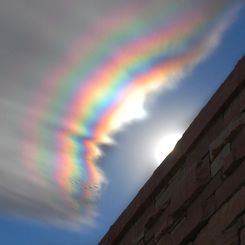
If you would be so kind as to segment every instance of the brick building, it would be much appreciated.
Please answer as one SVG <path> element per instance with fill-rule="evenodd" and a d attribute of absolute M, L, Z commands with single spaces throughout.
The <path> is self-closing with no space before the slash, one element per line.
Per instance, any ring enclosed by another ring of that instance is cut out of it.
<path fill-rule="evenodd" d="M 245 57 L 243 57 L 232 72 L 192 123 L 186 131 L 174 150 L 155 171 L 133 200 L 111 227 L 100 243 L 101 245 L 108 244 L 123 245 L 138 244 L 195 245 L 245 245 Z"/>

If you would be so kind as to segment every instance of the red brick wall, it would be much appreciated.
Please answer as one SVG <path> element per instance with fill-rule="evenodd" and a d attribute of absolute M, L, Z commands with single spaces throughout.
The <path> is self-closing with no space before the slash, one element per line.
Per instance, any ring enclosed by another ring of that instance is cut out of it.
<path fill-rule="evenodd" d="M 129 205 L 111 227 L 99 244 L 106 244 L 124 245 L 135 244 L 158 244 L 175 245 L 179 244 L 196 245 L 245 245 L 245 57 L 243 57 L 233 71 L 192 123 L 178 143 L 173 153 L 169 155 L 153 174 Z"/>

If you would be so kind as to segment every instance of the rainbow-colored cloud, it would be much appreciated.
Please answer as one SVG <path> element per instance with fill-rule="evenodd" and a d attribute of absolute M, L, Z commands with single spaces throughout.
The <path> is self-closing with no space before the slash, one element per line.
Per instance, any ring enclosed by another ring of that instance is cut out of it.
<path fill-rule="evenodd" d="M 93 204 L 96 199 L 99 190 L 105 178 L 96 161 L 100 153 L 99 145 L 112 142 L 111 135 L 124 125 L 134 119 L 140 118 L 145 115 L 144 102 L 148 94 L 172 85 L 193 68 L 195 64 L 208 55 L 218 42 L 223 32 L 231 20 L 241 1 L 221 0 L 187 0 L 183 1 L 157 0 L 147 1 L 137 0 L 128 6 L 124 6 L 119 10 L 99 21 L 91 24 L 86 32 L 83 32 L 78 40 L 74 41 L 69 50 L 45 77 L 42 85 L 37 93 L 25 122 L 26 137 L 24 142 L 23 153 L 26 168 L 36 180 L 43 184 L 55 186 L 64 198 L 67 208 L 74 210 L 78 217 L 79 222 L 85 220 L 93 214 Z"/>

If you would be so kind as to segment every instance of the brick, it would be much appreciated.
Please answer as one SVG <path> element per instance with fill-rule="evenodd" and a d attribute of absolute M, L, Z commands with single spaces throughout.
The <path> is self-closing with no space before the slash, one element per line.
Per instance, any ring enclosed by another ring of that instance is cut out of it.
<path fill-rule="evenodd" d="M 125 233 L 123 235 L 123 240 L 119 243 L 117 240 L 112 243 L 111 240 L 108 244 L 117 244 L 115 245 L 122 244 L 135 244 L 144 237 L 144 226 L 148 219 L 154 214 L 155 210 L 153 202 L 148 205 L 147 207 L 141 214 L 135 222 L 131 224 L 126 224 L 129 226 Z"/>
<path fill-rule="evenodd" d="M 245 158 L 245 144 L 241 145 L 238 146 L 238 147 L 233 150 L 233 152 L 235 159 L 236 160 L 238 161 Z"/>
<path fill-rule="evenodd" d="M 245 112 L 245 89 L 243 89 L 240 94 L 239 97 L 239 103 L 240 101 L 239 106 L 240 112 Z"/>
<path fill-rule="evenodd" d="M 245 143 L 245 126 L 243 126 L 239 132 L 234 138 L 231 143 L 231 148 L 234 149 Z"/>
<path fill-rule="evenodd" d="M 230 229 L 229 231 L 224 233 L 224 235 L 225 245 L 232 245 L 239 244 L 239 239 L 238 234 L 239 236 L 238 232 L 239 233 L 237 229 Z"/>
<path fill-rule="evenodd" d="M 171 185 L 173 185 L 171 184 L 177 181 L 175 180 L 181 179 L 185 173 L 185 171 L 186 167 L 183 165 L 181 165 L 181 167 L 180 165 L 174 174 L 170 179 L 168 182 L 169 187 Z"/>
<path fill-rule="evenodd" d="M 145 227 L 146 230 L 149 230 L 155 223 L 159 217 L 161 213 L 159 209 L 158 212 L 156 212 L 151 216 L 148 218 L 146 222 L 144 227 Z"/>
<path fill-rule="evenodd" d="M 202 163 L 195 166 L 194 164 L 190 169 L 186 169 L 186 172 L 182 179 L 181 179 L 172 184 L 176 184 L 173 187 L 170 206 L 171 212 L 174 213 L 178 211 L 178 209 L 181 209 L 190 202 L 194 199 L 195 199 L 207 182 L 209 181 L 210 177 L 209 167 L 207 166 L 208 162 L 202 162 Z M 200 175 L 200 170 L 204 172 Z"/>
<path fill-rule="evenodd" d="M 150 244 L 150 242 L 154 240 L 154 233 L 152 232 L 146 232 L 144 238 L 144 243 L 146 244 Z"/>
<path fill-rule="evenodd" d="M 152 239 L 153 238 L 161 236 L 161 234 L 165 232 L 171 225 L 172 220 L 170 218 L 166 212 L 163 212 L 156 215 L 154 215 L 154 220 L 151 221 L 151 224 L 147 223 L 145 227 L 145 233 L 144 242 L 146 243 Z"/>
<path fill-rule="evenodd" d="M 221 176 L 220 174 L 215 176 L 208 184 L 200 195 L 195 201 L 191 203 L 187 210 L 187 216 L 184 222 L 173 230 L 173 235 L 178 243 L 188 238 L 193 236 L 197 230 L 198 230 L 204 225 L 206 221 L 213 212 L 214 214 L 215 208 L 215 203 L 214 196 L 212 196 L 215 192 L 216 189 L 220 186 L 222 182 Z"/>
<path fill-rule="evenodd" d="M 201 205 L 197 204 L 199 205 L 192 205 L 189 210 L 188 208 L 186 219 L 181 223 L 172 231 L 172 235 L 177 244 L 179 244 L 181 243 L 190 237 L 193 232 L 195 233 L 195 230 L 198 229 L 202 222 L 203 211 Z"/>
<path fill-rule="evenodd" d="M 170 234 L 167 234 L 161 238 L 157 243 L 157 245 L 177 245 L 172 238 Z"/>
<path fill-rule="evenodd" d="M 187 220 L 190 220 L 191 225 L 194 226 L 200 226 L 201 224 L 206 222 L 215 211 L 216 209 L 216 202 L 214 199 L 214 194 L 217 189 L 221 186 L 222 182 L 222 177 L 220 173 L 219 173 L 210 181 L 202 192 L 194 202 L 188 207 L 187 214 Z"/>
<path fill-rule="evenodd" d="M 135 244 L 140 245 L 145 245 L 144 241 L 143 240 L 143 239 L 139 241 Z"/>
<path fill-rule="evenodd" d="M 154 221 L 148 229 L 146 228 L 145 232 L 145 236 L 144 241 L 146 243 L 154 237 L 157 240 L 159 240 L 161 236 L 167 232 L 172 225 L 173 224 L 173 220 L 171 216 L 169 216 L 167 212 L 162 212 L 157 217 L 156 216 Z"/>
<path fill-rule="evenodd" d="M 211 175 L 212 177 L 216 175 L 219 170 L 223 167 L 224 163 L 224 159 L 230 152 L 230 143 L 226 144 L 216 157 L 214 161 L 211 164 Z"/>
<path fill-rule="evenodd" d="M 174 220 L 172 216 L 169 216 L 169 214 L 165 212 L 165 213 L 162 214 L 152 228 L 152 233 L 156 234 L 155 235 L 156 240 L 158 240 L 161 236 L 169 231 L 172 226 L 174 222 Z"/>
<path fill-rule="evenodd" d="M 222 182 L 221 176 L 222 175 L 218 174 L 211 180 L 197 199 L 188 207 L 186 220 L 174 231 L 173 236 L 174 236 L 178 237 L 176 238 L 178 242 L 183 241 L 181 242 L 186 241 L 189 239 L 193 239 L 202 227 L 204 227 L 210 217 L 216 210 L 216 208 L 214 196 L 215 190 L 220 186 Z"/>
<path fill-rule="evenodd" d="M 107 243 L 109 244 L 118 245 L 131 244 L 135 244 L 135 233 L 133 228 L 128 231 L 128 232 L 124 234 L 123 239 L 122 241 L 121 239 L 119 243 L 119 241 L 115 241 L 112 243 Z"/>
<path fill-rule="evenodd" d="M 238 96 L 233 101 L 227 108 L 224 113 L 224 123 L 227 124 L 233 120 L 238 114 L 239 116 L 240 110 L 240 102 Z"/>
<path fill-rule="evenodd" d="M 215 194 L 215 198 L 217 207 L 218 207 L 224 203 L 231 195 L 245 183 L 245 177 L 244 179 L 245 173 L 245 163 L 242 163 L 238 169 L 227 179 L 224 182 L 216 192 Z"/>
<path fill-rule="evenodd" d="M 241 230 L 241 228 L 245 227 L 245 213 L 243 214 L 240 216 L 239 216 L 237 221 L 236 224 L 238 230 Z"/>
<path fill-rule="evenodd" d="M 231 173 L 239 166 L 239 162 L 243 159 L 245 158 L 245 142 L 241 142 L 240 144 L 233 145 L 233 148 L 231 153 L 227 155 L 224 159 L 224 164 L 223 171 L 224 175 L 227 176 Z"/>
<path fill-rule="evenodd" d="M 210 216 L 214 213 L 215 213 L 216 209 L 216 207 L 215 196 L 213 195 L 211 196 L 207 199 L 207 200 L 203 202 L 202 207 L 203 205 L 203 220 L 208 220 Z"/>
<path fill-rule="evenodd" d="M 144 231 L 142 228 L 141 232 L 137 233 L 139 234 L 134 235 L 133 242 L 135 244 L 141 243 L 139 242 L 142 241 L 144 238 Z"/>
<path fill-rule="evenodd" d="M 155 206 L 158 211 L 159 209 L 163 211 L 164 210 L 169 206 L 170 202 L 170 193 L 169 189 L 171 189 L 166 187 L 156 196 L 155 201 Z"/>
<path fill-rule="evenodd" d="M 234 194 L 230 200 L 226 203 L 213 215 L 209 221 L 209 222 L 200 232 L 196 238 L 194 244 L 202 245 L 203 244 L 216 244 L 225 244 L 225 239 L 223 235 L 222 231 L 232 223 L 236 217 L 238 217 L 243 211 L 244 213 L 245 206 L 245 202 L 244 198 L 245 194 L 245 186 L 238 191 L 238 192 Z M 219 241 L 220 243 L 216 242 Z"/>
<path fill-rule="evenodd" d="M 143 234 L 146 229 L 146 225 L 150 218 L 154 215 L 156 211 L 153 202 L 151 202 L 148 207 L 144 210 L 135 222 L 133 226 L 132 225 L 131 230 L 133 229 L 136 237 L 142 238 Z"/>
<path fill-rule="evenodd" d="M 144 227 L 148 219 L 155 214 L 156 210 L 153 202 L 154 201 L 149 202 L 147 207 L 145 207 L 145 209 L 141 211 L 141 215 L 140 216 L 137 220 L 134 225 L 138 228 L 136 229 L 140 229 Z"/>
<path fill-rule="evenodd" d="M 215 191 L 220 185 L 222 183 L 220 175 L 216 175 L 214 179 L 212 179 L 204 190 L 198 198 L 188 207 L 186 220 L 182 224 L 182 225 L 175 229 L 173 235 L 176 236 L 178 241 L 182 241 L 188 237 L 192 237 L 195 233 L 197 231 L 205 224 L 210 216 L 214 211 L 214 202 L 215 202 L 213 198 L 209 198 Z"/>
<path fill-rule="evenodd" d="M 245 228 L 243 228 L 240 232 L 240 245 L 245 245 Z"/>
<path fill-rule="evenodd" d="M 239 132 L 245 123 L 245 113 L 240 113 L 242 114 L 239 114 L 237 118 L 236 118 L 231 122 L 229 124 L 222 132 L 209 146 L 210 158 L 212 162 L 223 148 L 223 146 L 230 142 L 235 135 Z"/>
<path fill-rule="evenodd" d="M 154 239 L 154 236 L 150 241 L 145 244 L 150 245 L 156 245 L 156 243 Z"/>
<path fill-rule="evenodd" d="M 149 230 L 147 231 L 145 231 L 145 236 L 144 234 L 143 240 L 144 244 L 148 244 L 149 241 L 155 238 L 154 233 L 154 232 L 151 228 L 150 232 Z"/>
<path fill-rule="evenodd" d="M 215 192 L 219 187 L 222 183 L 222 175 L 220 171 L 219 173 L 214 176 L 211 180 L 205 187 L 205 188 L 200 195 L 199 199 L 202 201 L 203 201 L 207 200 L 210 196 L 214 194 Z"/>
<path fill-rule="evenodd" d="M 233 226 L 230 226 L 225 230 L 223 232 L 225 240 L 225 244 L 229 245 L 238 244 L 239 244 L 240 239 L 239 236 L 240 231 L 245 225 L 245 214 L 244 214 L 240 216 L 239 216 L 232 225 Z"/>
<path fill-rule="evenodd" d="M 236 169 L 237 165 L 236 160 L 235 162 L 235 158 L 232 152 L 231 151 L 228 155 L 223 158 L 223 167 L 222 171 L 224 175 L 225 176 L 227 177 L 229 175 Z"/>
<path fill-rule="evenodd" d="M 196 180 L 201 186 L 205 185 L 209 180 L 211 175 L 210 172 L 210 166 L 209 155 L 206 155 L 206 157 L 197 163 L 195 170 Z"/>
<path fill-rule="evenodd" d="M 187 156 L 186 165 L 189 167 L 193 165 L 193 163 L 199 162 L 200 161 L 205 158 L 205 156 L 209 153 L 209 149 L 208 147 L 209 145 L 217 136 L 223 129 L 223 119 L 220 114 L 220 116 L 219 117 L 215 119 L 209 127 L 205 129 L 205 130 L 202 134 L 202 136 L 198 139 L 193 148 L 188 154 Z"/>

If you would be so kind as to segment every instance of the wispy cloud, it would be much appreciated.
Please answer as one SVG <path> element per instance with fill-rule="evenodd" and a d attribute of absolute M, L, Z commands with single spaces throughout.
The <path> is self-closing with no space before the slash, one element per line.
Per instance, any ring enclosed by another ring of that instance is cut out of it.
<path fill-rule="evenodd" d="M 0 208 L 10 213 L 60 223 L 78 224 L 83 222 L 91 224 L 96 214 L 94 206 L 106 179 L 102 171 L 96 164 L 96 160 L 101 153 L 98 145 L 112 142 L 113 134 L 129 123 L 146 115 L 144 104 L 147 96 L 161 89 L 167 89 L 175 85 L 217 46 L 224 32 L 231 22 L 242 1 L 214 0 L 189 0 L 184 2 L 163 0 L 154 0 L 144 4 L 140 1 L 115 2 L 104 0 L 102 5 L 95 1 L 89 5 L 73 0 L 67 5 L 66 1 L 32 1 L 34 5 L 25 5 L 23 1 L 12 0 L 2 4 L 0 18 L 4 20 L 0 28 L 4 38 L 0 46 L 2 68 L 0 78 L 0 97 L 3 102 L 0 106 L 1 118 L 0 134 L 2 138 L 0 146 L 1 159 L 0 168 Z"/>

